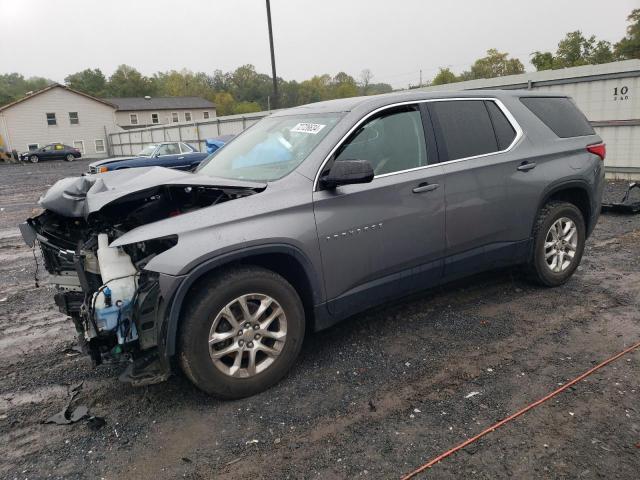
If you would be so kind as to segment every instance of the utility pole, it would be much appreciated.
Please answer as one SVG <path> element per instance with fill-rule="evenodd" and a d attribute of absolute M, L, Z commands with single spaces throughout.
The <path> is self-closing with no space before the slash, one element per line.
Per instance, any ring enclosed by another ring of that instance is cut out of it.
<path fill-rule="evenodd" d="M 273 42 L 272 25 L 270 7 L 270 0 L 266 0 L 266 4 L 269 36 L 270 48 L 272 70 L 273 92 L 273 108 L 277 109 L 279 104 L 278 99 L 278 94 L 277 79 L 275 61 L 274 46 Z"/>
<path fill-rule="evenodd" d="M 422 87 L 422 69 L 420 69 L 420 74 L 419 87 Z"/>

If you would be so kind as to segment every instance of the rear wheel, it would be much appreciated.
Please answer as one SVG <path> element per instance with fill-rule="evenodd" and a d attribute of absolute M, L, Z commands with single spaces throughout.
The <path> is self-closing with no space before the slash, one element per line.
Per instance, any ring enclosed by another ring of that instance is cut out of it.
<path fill-rule="evenodd" d="M 297 292 L 285 279 L 271 271 L 257 267 L 239 267 L 208 278 L 199 287 L 183 316 L 179 345 L 179 358 L 182 369 L 194 384 L 207 393 L 229 399 L 246 397 L 267 389 L 278 381 L 289 371 L 301 349 L 305 328 L 304 310 Z"/>
<path fill-rule="evenodd" d="M 38 163 L 39 159 L 40 158 L 36 155 L 30 155 L 29 157 L 29 161 L 32 163 Z"/>
<path fill-rule="evenodd" d="M 74 161 L 75 158 L 73 154 L 67 154 L 65 158 L 65 159 L 67 162 L 71 162 Z"/>
<path fill-rule="evenodd" d="M 546 286 L 557 286 L 566 282 L 576 270 L 583 254 L 586 237 L 585 223 L 581 212 L 575 205 L 565 202 L 550 202 L 541 209 L 538 216 L 534 233 L 534 249 L 532 258 L 529 264 L 529 271 L 534 280 Z"/>

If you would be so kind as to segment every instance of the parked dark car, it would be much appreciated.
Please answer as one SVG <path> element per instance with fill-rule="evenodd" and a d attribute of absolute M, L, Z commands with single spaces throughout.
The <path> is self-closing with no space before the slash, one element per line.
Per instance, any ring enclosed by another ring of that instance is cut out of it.
<path fill-rule="evenodd" d="M 605 145 L 569 97 L 528 91 L 462 91 L 454 92 L 412 92 L 336 100 L 280 111 L 254 124 L 192 173 L 150 168 L 62 179 L 39 201 L 45 212 L 19 226 L 28 245 L 38 240 L 57 291 L 54 302 L 70 316 L 94 362 L 129 354 L 132 362 L 120 378 L 138 385 L 165 380 L 176 363 L 201 390 L 230 399 L 258 393 L 281 379 L 292 366 L 303 345 L 305 330 L 323 330 L 347 317 L 390 300 L 489 269 L 522 266 L 534 282 L 551 288 L 566 283 L 579 266 L 587 239 L 598 221 L 604 182 Z M 378 348 L 385 338 L 375 338 L 371 348 Z M 580 295 L 569 286 L 566 295 Z"/>
<path fill-rule="evenodd" d="M 161 142 L 163 143 L 152 144 L 147 146 L 136 155 L 132 157 L 118 157 L 96 161 L 89 164 L 89 173 L 103 173 L 109 171 L 122 169 L 155 166 L 160 166 L 180 170 L 193 170 L 209 155 L 208 153 L 200 152 L 194 147 L 184 142 Z"/>
<path fill-rule="evenodd" d="M 25 161 L 29 161 L 33 163 L 37 163 L 41 160 L 50 160 L 63 159 L 69 162 L 82 157 L 79 149 L 63 144 L 57 143 L 53 143 L 37 149 L 26 152 L 20 153 L 20 160 Z"/>

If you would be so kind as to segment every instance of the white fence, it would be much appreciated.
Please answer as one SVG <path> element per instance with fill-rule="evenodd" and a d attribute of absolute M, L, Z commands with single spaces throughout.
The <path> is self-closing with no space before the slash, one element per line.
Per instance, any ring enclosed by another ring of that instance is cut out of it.
<path fill-rule="evenodd" d="M 137 129 L 124 130 L 120 132 L 108 134 L 109 156 L 124 156 L 133 155 L 140 151 L 144 146 L 154 143 L 169 141 L 182 141 L 197 147 L 201 151 L 206 151 L 205 139 L 230 134 L 238 134 L 272 112 L 254 112 L 256 113 L 218 117 L 207 121 L 186 123 L 174 123 Z"/>

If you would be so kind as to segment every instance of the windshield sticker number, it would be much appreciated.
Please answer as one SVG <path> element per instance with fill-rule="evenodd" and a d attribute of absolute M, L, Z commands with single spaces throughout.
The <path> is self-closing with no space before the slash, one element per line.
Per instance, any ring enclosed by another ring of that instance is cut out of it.
<path fill-rule="evenodd" d="M 321 124 L 309 123 L 299 123 L 293 127 L 289 132 L 298 133 L 303 133 L 316 134 L 320 132 L 326 125 Z"/>

